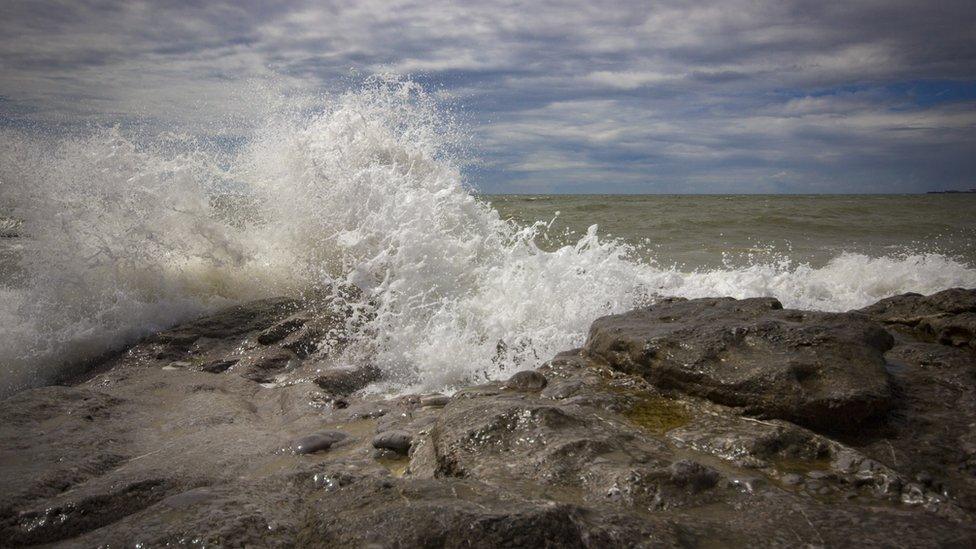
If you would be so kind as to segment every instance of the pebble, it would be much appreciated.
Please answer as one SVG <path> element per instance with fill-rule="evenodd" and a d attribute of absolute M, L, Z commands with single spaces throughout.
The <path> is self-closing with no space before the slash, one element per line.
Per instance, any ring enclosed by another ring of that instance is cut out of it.
<path fill-rule="evenodd" d="M 438 394 L 423 397 L 419 400 L 422 407 L 444 407 L 450 401 L 450 397 L 445 395 Z"/>
<path fill-rule="evenodd" d="M 338 442 L 345 439 L 348 435 L 340 431 L 322 431 L 299 438 L 292 442 L 291 448 L 295 454 L 307 454 L 327 450 L 333 445 Z"/>
<path fill-rule="evenodd" d="M 388 449 L 396 452 L 400 454 L 407 454 L 412 444 L 412 437 L 408 432 L 397 430 L 391 430 L 379 434 L 375 436 L 372 442 L 374 448 L 381 449 Z"/>

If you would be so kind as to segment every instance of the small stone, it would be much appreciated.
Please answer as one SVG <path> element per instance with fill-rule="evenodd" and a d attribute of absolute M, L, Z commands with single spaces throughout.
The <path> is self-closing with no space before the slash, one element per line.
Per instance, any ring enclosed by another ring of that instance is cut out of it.
<path fill-rule="evenodd" d="M 412 437 L 408 432 L 397 430 L 392 430 L 381 433 L 375 436 L 372 442 L 374 448 L 391 450 L 400 454 L 406 455 L 412 444 Z"/>
<path fill-rule="evenodd" d="M 294 440 L 291 447 L 295 454 L 307 454 L 327 450 L 336 443 L 347 438 L 347 434 L 340 431 L 322 431 Z"/>
<path fill-rule="evenodd" d="M 527 391 L 531 392 L 540 391 L 546 387 L 547 383 L 546 377 L 542 374 L 533 370 L 524 370 L 516 373 L 507 380 L 504 386 L 505 389 L 520 391 Z"/>
<path fill-rule="evenodd" d="M 437 394 L 435 395 L 425 396 L 420 399 L 420 403 L 422 407 L 444 407 L 450 401 L 450 397 L 445 395 Z"/>

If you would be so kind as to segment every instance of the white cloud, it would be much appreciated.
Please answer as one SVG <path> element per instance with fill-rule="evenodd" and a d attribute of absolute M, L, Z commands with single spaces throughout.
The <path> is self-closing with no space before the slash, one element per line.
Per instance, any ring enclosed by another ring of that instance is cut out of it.
<path fill-rule="evenodd" d="M 0 117 L 33 122 L 142 119 L 208 132 L 225 120 L 260 121 L 277 90 L 293 94 L 339 87 L 356 78 L 349 72 L 395 71 L 414 74 L 437 87 L 437 95 L 463 104 L 495 171 L 544 172 L 566 165 L 580 170 L 581 180 L 611 175 L 622 181 L 655 180 L 662 169 L 673 180 L 716 182 L 724 173 L 748 186 L 748 179 L 788 171 L 793 181 L 822 181 L 825 176 L 810 158 L 827 159 L 853 173 L 864 167 L 895 170 L 904 162 L 906 144 L 943 147 L 929 162 L 952 163 L 957 173 L 973 167 L 972 157 L 958 152 L 974 141 L 972 106 L 922 105 L 884 91 L 884 85 L 901 81 L 971 79 L 976 72 L 976 43 L 972 42 L 971 2 L 946 0 L 935 10 L 904 0 L 882 2 L 709 0 L 687 1 L 542 1 L 529 4 L 499 0 L 463 4 L 422 0 L 294 1 L 272 5 L 259 1 L 111 2 L 7 0 L 0 27 Z"/>

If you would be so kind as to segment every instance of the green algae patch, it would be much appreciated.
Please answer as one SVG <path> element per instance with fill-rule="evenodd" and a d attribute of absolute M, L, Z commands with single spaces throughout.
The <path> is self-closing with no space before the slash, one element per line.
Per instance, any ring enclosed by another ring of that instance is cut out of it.
<path fill-rule="evenodd" d="M 623 416 L 636 425 L 655 434 L 662 434 L 689 423 L 690 417 L 684 406 L 675 400 L 657 396 L 639 397 L 633 405 L 623 412 Z"/>
<path fill-rule="evenodd" d="M 407 457 L 401 458 L 381 458 L 377 459 L 377 462 L 389 470 L 392 475 L 398 478 L 404 476 L 409 465 L 410 461 Z"/>
<path fill-rule="evenodd" d="M 778 457 L 769 461 L 773 468 L 783 473 L 790 473 L 802 475 L 815 471 L 825 471 L 830 470 L 831 460 L 829 457 L 815 458 L 811 459 Z"/>

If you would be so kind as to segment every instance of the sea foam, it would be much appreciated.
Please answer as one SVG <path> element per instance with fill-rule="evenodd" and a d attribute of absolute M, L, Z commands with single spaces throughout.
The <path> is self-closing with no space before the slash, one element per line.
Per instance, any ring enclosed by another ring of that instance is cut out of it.
<path fill-rule="evenodd" d="M 426 92 L 409 81 L 375 79 L 356 91 L 325 99 L 316 111 L 278 116 L 252 132 L 243 145 L 231 151 L 172 134 L 140 140 L 113 128 L 51 141 L 4 129 L 0 154 L 0 208 L 20 221 L 16 269 L 22 276 L 0 288 L 0 329 L 4 392 L 49 381 L 64 370 L 172 324 L 246 299 L 297 293 L 338 282 L 354 284 L 363 291 L 361 307 L 371 308 L 370 322 L 361 328 L 343 360 L 369 360 L 384 370 L 394 389 L 443 389 L 537 365 L 559 351 L 581 345 L 591 320 L 666 296 L 776 296 L 788 307 L 841 311 L 863 306 L 887 296 L 909 291 L 928 293 L 955 286 L 976 286 L 976 270 L 944 255 L 930 254 L 873 257 L 842 252 L 821 269 L 784 260 L 721 269 L 684 272 L 630 259 L 636 255 L 625 243 L 600 238 L 596 225 L 574 244 L 545 252 L 535 244 L 546 223 L 523 226 L 507 221 L 463 184 L 460 132 Z"/>

